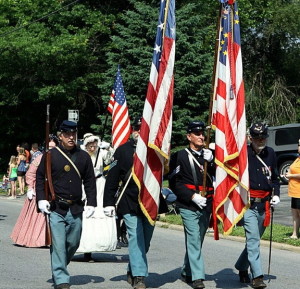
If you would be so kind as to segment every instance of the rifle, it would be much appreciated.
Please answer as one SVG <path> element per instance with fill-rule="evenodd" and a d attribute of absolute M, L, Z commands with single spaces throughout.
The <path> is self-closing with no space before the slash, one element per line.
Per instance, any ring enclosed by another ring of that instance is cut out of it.
<path fill-rule="evenodd" d="M 47 107 L 46 116 L 46 127 L 45 132 L 46 130 L 45 141 L 45 183 L 44 187 L 46 199 L 47 201 L 51 202 L 55 199 L 55 195 L 52 181 L 51 166 L 51 157 L 49 147 L 49 132 L 50 120 L 49 122 L 50 114 L 50 106 L 48 103 Z"/>
<path fill-rule="evenodd" d="M 54 190 L 52 181 L 51 168 L 51 157 L 49 149 L 49 131 L 50 121 L 49 123 L 50 115 L 50 106 L 48 103 L 46 113 L 46 127 L 45 132 L 46 130 L 45 141 L 45 176 L 44 189 L 47 202 L 48 201 L 51 203 L 55 198 Z M 51 244 L 51 232 L 49 222 L 49 217 L 46 213 L 45 219 L 46 217 L 46 244 Z"/>

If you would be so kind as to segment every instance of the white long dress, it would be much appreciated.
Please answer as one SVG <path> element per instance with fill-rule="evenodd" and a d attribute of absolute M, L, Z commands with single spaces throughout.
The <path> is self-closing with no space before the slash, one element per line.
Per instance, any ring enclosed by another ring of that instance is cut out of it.
<path fill-rule="evenodd" d="M 108 217 L 104 215 L 103 208 L 103 197 L 105 182 L 105 177 L 101 176 L 96 179 L 97 193 L 97 207 L 95 208 L 95 212 L 92 217 L 86 218 L 84 212 L 82 219 L 82 232 L 80 244 L 77 252 L 82 253 L 112 251 L 116 249 L 117 241 L 117 236 L 116 221 L 114 217 Z M 102 175 L 104 166 L 110 163 L 112 159 L 113 150 L 110 148 L 109 150 L 103 149 L 98 148 L 95 153 L 91 157 L 94 167 L 95 172 L 95 176 Z M 96 166 L 95 167 L 96 158 L 98 150 L 100 150 Z"/>

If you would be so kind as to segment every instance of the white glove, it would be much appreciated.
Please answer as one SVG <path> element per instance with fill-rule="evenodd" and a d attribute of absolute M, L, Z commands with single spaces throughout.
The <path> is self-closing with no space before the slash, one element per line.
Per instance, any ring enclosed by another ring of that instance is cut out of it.
<path fill-rule="evenodd" d="M 195 193 L 193 196 L 192 201 L 201 209 L 206 206 L 206 202 L 208 200 L 204 197 L 203 197 L 199 194 Z"/>
<path fill-rule="evenodd" d="M 109 217 L 114 217 L 116 215 L 115 208 L 114 206 L 106 206 L 108 207 L 104 207 L 103 210 L 105 215 Z"/>
<path fill-rule="evenodd" d="M 93 206 L 85 206 L 84 213 L 85 211 L 85 216 L 86 218 L 90 218 L 94 213 L 95 211 L 95 207 Z"/>
<path fill-rule="evenodd" d="M 99 147 L 102 149 L 108 149 L 110 147 L 110 143 L 108 143 L 104 141 L 101 142 Z"/>
<path fill-rule="evenodd" d="M 203 148 L 203 158 L 209 162 L 211 162 L 213 159 L 213 155 L 211 150 Z"/>
<path fill-rule="evenodd" d="M 27 196 L 29 200 L 32 200 L 33 196 L 37 195 L 36 194 L 34 190 L 35 189 L 28 189 L 27 192 Z"/>
<path fill-rule="evenodd" d="M 280 203 L 280 198 L 276 195 L 274 195 L 271 200 L 270 203 L 272 207 L 274 207 L 278 204 Z"/>
<path fill-rule="evenodd" d="M 46 200 L 42 200 L 38 201 L 38 206 L 39 210 L 43 213 L 49 214 L 51 213 L 50 210 L 50 203 Z"/>

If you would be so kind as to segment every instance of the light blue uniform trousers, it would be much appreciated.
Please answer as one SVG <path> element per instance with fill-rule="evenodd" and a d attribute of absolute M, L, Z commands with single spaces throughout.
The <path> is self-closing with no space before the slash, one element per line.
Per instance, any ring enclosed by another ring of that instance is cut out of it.
<path fill-rule="evenodd" d="M 209 220 L 210 214 L 206 212 L 206 210 L 191 211 L 191 210 L 180 208 L 180 214 L 182 218 L 184 227 L 185 236 L 186 252 L 182 269 L 181 273 L 185 276 L 191 276 L 193 281 L 199 279 L 205 279 L 205 272 L 204 261 L 202 251 L 202 247 L 205 235 L 209 224 Z"/>
<path fill-rule="evenodd" d="M 245 231 L 246 239 L 246 243 L 245 248 L 242 252 L 235 265 L 235 268 L 240 271 L 244 271 L 248 270 L 249 266 L 252 274 L 253 278 L 263 275 L 260 254 L 260 239 L 264 232 L 266 227 L 263 226 L 264 221 L 265 217 L 265 203 L 255 203 L 252 207 L 245 212 L 242 222 Z"/>
<path fill-rule="evenodd" d="M 74 215 L 71 214 L 70 209 L 65 217 L 55 212 L 51 213 L 49 218 L 52 238 L 52 244 L 50 248 L 51 260 L 52 275 L 55 283 L 57 285 L 64 283 L 70 283 L 70 276 L 67 267 L 79 246 L 81 236 L 82 224 L 82 214 Z"/>
<path fill-rule="evenodd" d="M 129 239 L 128 242 L 129 259 L 129 263 L 127 271 L 132 273 L 133 276 L 141 276 L 148 277 L 148 265 L 146 255 L 149 249 L 152 236 L 155 227 L 150 224 L 145 216 L 139 216 L 132 214 L 124 214 L 123 217 L 126 226 Z"/>

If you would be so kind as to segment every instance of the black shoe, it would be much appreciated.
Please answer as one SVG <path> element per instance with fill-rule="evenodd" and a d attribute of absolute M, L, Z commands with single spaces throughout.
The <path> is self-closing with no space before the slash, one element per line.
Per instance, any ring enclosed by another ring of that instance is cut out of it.
<path fill-rule="evenodd" d="M 241 284 L 242 283 L 250 283 L 250 280 L 249 275 L 247 270 L 243 271 L 239 271 L 239 276 Z"/>
<path fill-rule="evenodd" d="M 118 241 L 117 244 L 117 248 L 120 249 L 123 247 L 127 247 L 129 246 L 122 241 Z"/>
<path fill-rule="evenodd" d="M 192 286 L 194 289 L 201 289 L 205 288 L 205 286 L 202 279 L 196 279 L 198 280 L 194 280 Z"/>
<path fill-rule="evenodd" d="M 55 288 L 56 289 L 70 289 L 70 284 L 66 283 L 61 283 L 63 284 L 56 285 Z"/>
<path fill-rule="evenodd" d="M 253 278 L 252 283 L 252 287 L 256 289 L 262 289 L 268 286 L 263 282 L 263 276 L 258 276 L 260 277 Z"/>
<path fill-rule="evenodd" d="M 190 276 L 185 275 L 181 274 L 181 280 L 184 282 L 189 284 L 192 283 L 192 277 Z"/>
<path fill-rule="evenodd" d="M 145 279 L 144 276 L 137 276 L 133 278 L 133 285 L 132 285 L 134 289 L 145 289 L 146 287 L 145 283 Z"/>
<path fill-rule="evenodd" d="M 126 234 L 126 232 L 121 234 L 121 239 L 122 243 L 125 243 L 123 244 L 128 245 L 128 240 Z"/>
<path fill-rule="evenodd" d="M 127 281 L 132 287 L 133 285 L 133 277 L 131 272 L 129 271 L 127 271 Z"/>

